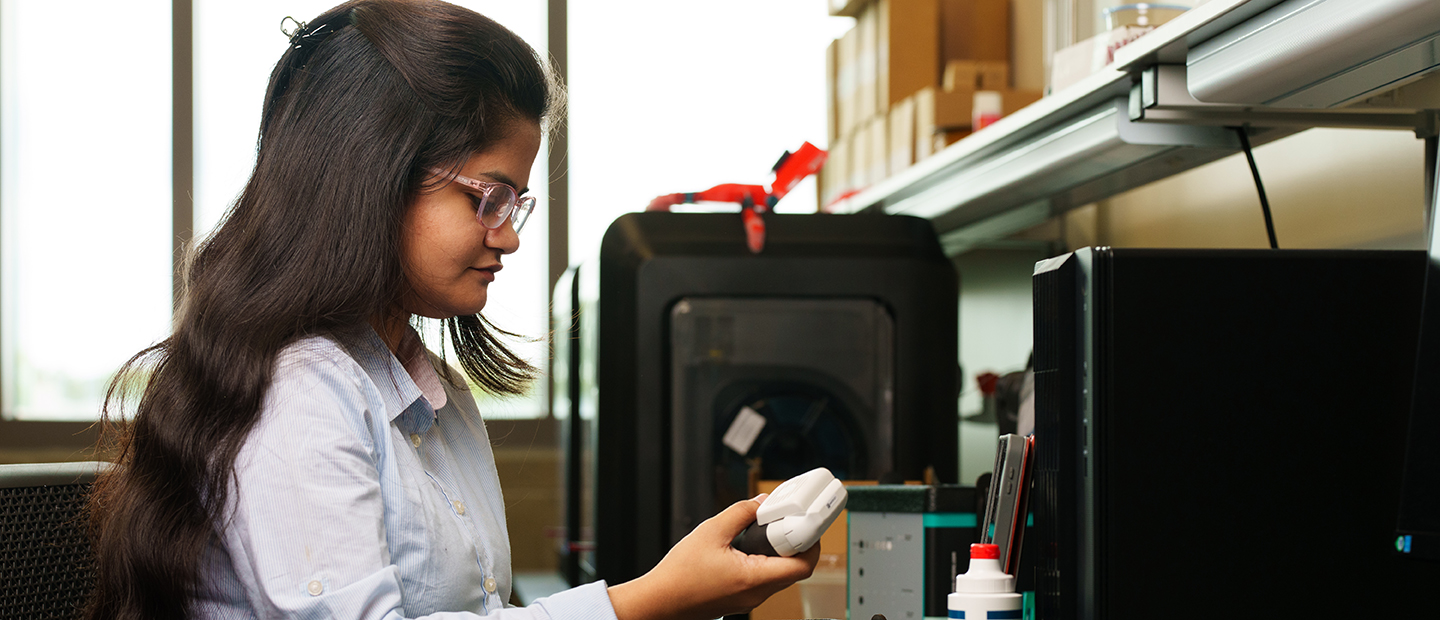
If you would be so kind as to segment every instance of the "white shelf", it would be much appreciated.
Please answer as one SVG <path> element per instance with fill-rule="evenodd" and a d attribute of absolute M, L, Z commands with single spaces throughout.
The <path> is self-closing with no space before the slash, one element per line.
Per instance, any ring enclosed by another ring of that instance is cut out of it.
<path fill-rule="evenodd" d="M 948 252 L 953 255 L 981 243 L 1002 238 L 1060 213 L 1223 158 L 1239 150 L 1238 136 L 1227 126 L 1248 126 L 1252 143 L 1258 145 L 1316 126 L 1398 127 L 1433 131 L 1434 114 L 1410 109 L 1278 110 L 1259 105 L 1215 105 L 1195 101 L 1184 87 L 1184 64 L 1191 48 L 1236 28 L 1252 28 L 1262 40 L 1267 33 L 1254 19 L 1283 4 L 1281 0 L 1213 0 L 1189 11 L 1118 51 L 1115 63 L 1095 75 L 1047 97 L 954 144 L 940 152 L 836 205 L 835 212 L 877 211 L 926 217 L 934 223 Z M 1306 0 L 1311 3 L 1383 0 Z"/>

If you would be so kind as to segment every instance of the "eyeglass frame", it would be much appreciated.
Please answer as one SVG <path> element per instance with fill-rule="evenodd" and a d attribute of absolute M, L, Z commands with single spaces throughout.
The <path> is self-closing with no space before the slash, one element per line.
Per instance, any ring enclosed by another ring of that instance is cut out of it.
<path fill-rule="evenodd" d="M 487 225 L 483 219 L 484 209 L 476 207 L 476 219 L 481 225 L 490 230 L 499 229 L 506 220 L 512 220 L 514 224 L 514 231 L 518 234 L 533 212 L 536 201 L 535 196 L 521 196 L 519 190 L 506 183 L 481 181 L 455 172 L 451 172 L 431 167 L 430 172 L 438 176 L 448 178 L 453 182 L 457 181 L 467 188 L 480 192 L 481 200 L 490 200 L 490 194 L 497 186 L 509 190 L 514 200 L 496 210 L 502 213 L 494 226 Z"/>

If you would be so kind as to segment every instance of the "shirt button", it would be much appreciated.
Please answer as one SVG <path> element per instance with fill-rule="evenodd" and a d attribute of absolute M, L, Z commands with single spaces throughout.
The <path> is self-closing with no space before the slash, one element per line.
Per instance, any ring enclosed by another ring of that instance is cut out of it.
<path fill-rule="evenodd" d="M 317 596 L 323 593 L 324 588 L 322 583 L 317 580 L 311 580 L 307 586 L 307 591 L 313 596 Z"/>
<path fill-rule="evenodd" d="M 421 437 L 417 434 L 410 434 L 410 441 L 414 447 L 418 447 L 421 445 L 422 441 Z"/>
<path fill-rule="evenodd" d="M 486 577 L 484 584 L 484 589 L 490 593 L 494 593 L 496 589 L 497 585 L 495 579 L 492 577 Z"/>
<path fill-rule="evenodd" d="M 461 501 L 453 501 L 454 510 L 460 515 L 464 515 L 466 511 L 465 504 Z"/>

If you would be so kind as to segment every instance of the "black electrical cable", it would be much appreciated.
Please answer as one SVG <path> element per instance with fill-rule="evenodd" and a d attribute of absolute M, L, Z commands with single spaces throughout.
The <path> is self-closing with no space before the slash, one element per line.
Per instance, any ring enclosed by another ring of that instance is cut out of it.
<path fill-rule="evenodd" d="M 1279 249 L 1271 212 L 1266 193 L 1253 154 L 1247 131 L 1243 126 L 1234 128 L 1239 136 L 1241 146 L 1246 156 L 1255 184 L 1263 212 L 1266 228 L 1271 249 Z"/>

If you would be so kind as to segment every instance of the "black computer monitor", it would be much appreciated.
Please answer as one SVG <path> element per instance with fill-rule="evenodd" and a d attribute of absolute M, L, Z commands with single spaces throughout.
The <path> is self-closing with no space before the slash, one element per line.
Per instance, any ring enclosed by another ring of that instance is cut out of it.
<path fill-rule="evenodd" d="M 1395 541 L 1395 551 L 1403 556 L 1440 562 L 1440 236 L 1436 220 L 1438 215 L 1432 210 L 1430 217 L 1430 234 L 1415 381 L 1407 439 L 1407 444 Z"/>

